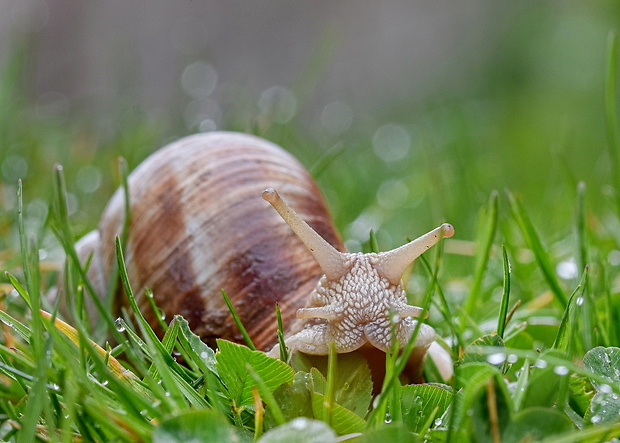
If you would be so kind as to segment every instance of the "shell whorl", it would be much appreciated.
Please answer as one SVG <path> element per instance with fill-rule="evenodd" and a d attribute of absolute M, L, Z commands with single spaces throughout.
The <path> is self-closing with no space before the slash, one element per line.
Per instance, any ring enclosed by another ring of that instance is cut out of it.
<path fill-rule="evenodd" d="M 259 196 L 266 187 L 277 187 L 309 224 L 336 249 L 343 250 L 343 245 L 332 225 L 325 203 L 318 188 L 308 173 L 296 159 L 276 145 L 254 136 L 236 133 L 215 132 L 184 137 L 154 153 L 129 175 L 131 222 L 125 253 L 128 274 L 140 306 L 150 323 L 156 325 L 155 316 L 144 297 L 144 288 L 152 288 L 157 305 L 169 316 L 178 313 L 186 318 L 195 332 L 208 343 L 219 337 L 240 341 L 240 336 L 220 293 L 220 288 L 226 291 L 258 348 L 269 349 L 276 339 L 275 303 L 280 303 L 285 324 L 290 324 L 298 308 L 303 307 L 309 294 L 322 274 L 319 266 L 300 241 Z M 109 274 L 114 257 L 114 237 L 120 233 L 124 212 L 123 192 L 117 191 L 106 208 L 99 227 L 104 274 Z"/>

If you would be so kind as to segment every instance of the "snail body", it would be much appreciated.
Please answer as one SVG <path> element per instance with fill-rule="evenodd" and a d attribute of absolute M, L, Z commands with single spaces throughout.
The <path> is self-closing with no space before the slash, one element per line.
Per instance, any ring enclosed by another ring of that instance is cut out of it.
<path fill-rule="evenodd" d="M 327 355 L 331 341 L 335 343 L 337 352 L 349 352 L 362 348 L 374 347 L 382 351 L 390 350 L 393 330 L 400 346 L 405 346 L 423 309 L 408 305 L 401 281 L 402 274 L 415 258 L 442 238 L 453 235 L 453 228 L 446 224 L 395 250 L 377 254 L 347 253 L 333 225 L 323 198 L 309 174 L 295 158 L 276 145 L 254 136 L 227 132 L 212 132 L 183 138 L 154 153 L 129 175 L 130 225 L 125 252 L 127 271 L 139 305 L 148 321 L 158 330 L 157 320 L 144 295 L 145 287 L 153 291 L 155 302 L 167 315 L 181 314 L 188 320 L 192 329 L 209 345 L 219 338 L 242 340 L 219 291 L 225 289 L 257 348 L 279 355 L 276 332 L 275 305 L 279 303 L 286 329 L 286 344 L 291 350 L 320 355 Z M 120 234 L 124 217 L 124 197 L 119 189 L 108 203 L 97 230 L 80 240 L 76 247 L 81 258 L 92 256 L 89 276 L 102 294 L 114 260 L 114 237 Z M 434 329 L 422 323 L 416 338 L 416 358 L 422 358 L 435 339 Z"/>

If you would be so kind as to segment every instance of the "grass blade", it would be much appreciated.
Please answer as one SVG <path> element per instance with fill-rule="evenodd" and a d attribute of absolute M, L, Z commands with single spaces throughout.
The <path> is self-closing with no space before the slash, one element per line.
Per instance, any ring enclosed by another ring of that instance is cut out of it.
<path fill-rule="evenodd" d="M 617 61 L 618 45 L 616 33 L 612 31 L 608 36 L 607 53 L 607 67 L 605 81 L 605 113 L 607 140 L 607 144 L 611 161 L 612 178 L 615 188 L 615 193 L 617 208 L 620 214 L 620 164 L 618 138 L 618 126 L 616 101 L 617 67 Z"/>
<path fill-rule="evenodd" d="M 237 313 L 232 303 L 224 289 L 221 289 L 221 293 L 230 311 L 232 316 L 244 339 L 248 347 L 253 351 L 257 350 L 256 349 L 249 335 Z"/>
<path fill-rule="evenodd" d="M 571 296 L 562 317 L 558 331 L 552 347 L 563 351 L 568 351 L 571 339 L 574 335 L 574 330 L 578 327 L 575 321 L 576 309 L 575 304 L 582 306 L 585 302 L 583 298 L 587 282 L 588 268 L 586 267 L 579 285 L 574 291 Z"/>
<path fill-rule="evenodd" d="M 331 426 L 333 418 L 335 384 L 337 367 L 337 355 L 335 342 L 331 341 L 330 345 L 328 357 L 327 384 L 325 394 L 323 399 L 324 413 L 323 421 L 324 421 Z"/>
<path fill-rule="evenodd" d="M 525 395 L 527 386 L 528 386 L 530 365 L 529 363 L 529 359 L 525 359 L 521 372 L 517 380 L 517 382 L 513 397 L 513 403 L 515 412 L 518 412 L 520 409 Z"/>
<path fill-rule="evenodd" d="M 375 231 L 371 229 L 370 231 L 369 238 L 369 242 L 370 252 L 377 253 L 379 252 L 379 248 L 377 239 Z"/>
<path fill-rule="evenodd" d="M 5 274 L 9 280 L 11 284 L 15 289 L 31 310 L 32 306 L 30 300 L 30 296 L 28 292 L 14 276 L 8 272 L 5 272 Z"/>
<path fill-rule="evenodd" d="M 121 282 L 131 308 L 138 321 L 138 324 L 144 336 L 145 342 L 149 345 L 149 340 L 164 360 L 167 365 L 174 366 L 178 366 L 178 364 L 166 350 L 150 325 L 146 320 L 137 304 L 136 300 L 130 285 L 123 254 L 120 237 L 116 236 L 115 241 L 117 261 Z M 156 357 L 153 354 L 152 358 Z M 115 327 L 114 330 L 118 332 Z"/>
<path fill-rule="evenodd" d="M 580 182 L 577 187 L 577 198 L 575 222 L 575 226 L 578 249 L 579 269 L 584 269 L 589 265 L 587 244 L 586 239 L 586 223 L 585 196 L 586 186 L 584 182 Z M 593 325 L 596 324 L 597 314 L 596 304 L 589 302 L 592 300 L 589 279 L 585 279 L 582 294 L 584 301 L 582 308 L 583 314 L 581 317 L 583 323 L 582 332 L 583 349 L 590 349 L 594 346 Z"/>
<path fill-rule="evenodd" d="M 487 208 L 487 222 L 483 232 L 477 237 L 482 240 L 476 247 L 476 265 L 472 285 L 465 304 L 465 312 L 471 316 L 475 309 L 480 296 L 480 292 L 485 271 L 486 270 L 494 237 L 496 232 L 498 216 L 498 193 L 494 190 L 491 194 Z"/>
<path fill-rule="evenodd" d="M 81 264 L 73 243 L 73 237 L 69 225 L 68 209 L 66 188 L 64 178 L 63 169 L 61 165 L 56 165 L 55 170 L 55 184 L 54 188 L 55 196 L 55 203 L 57 222 L 54 231 L 68 258 L 78 272 L 87 290 L 100 317 L 113 335 L 117 336 L 117 332 L 114 326 L 114 322 L 110 314 L 110 310 L 105 306 L 87 276 L 86 271 Z"/>
<path fill-rule="evenodd" d="M 108 367 L 119 380 L 124 380 L 132 382 L 137 381 L 137 377 L 131 371 L 127 370 L 113 357 L 104 349 L 90 339 L 89 341 L 93 348 L 107 363 Z M 65 322 L 55 317 L 51 314 L 42 310 L 40 312 L 43 318 L 47 319 L 57 329 L 61 332 L 78 347 L 80 347 L 80 338 L 77 330 Z"/>
<path fill-rule="evenodd" d="M 510 291 L 510 275 L 511 271 L 510 267 L 510 263 L 508 259 L 506 248 L 504 244 L 502 244 L 503 264 L 504 279 L 503 282 L 503 290 L 498 319 L 497 332 L 498 336 L 503 339 L 507 321 L 508 308 Z"/>
<path fill-rule="evenodd" d="M 278 339 L 280 354 L 280 359 L 285 362 L 287 362 L 289 357 L 288 349 L 286 347 L 284 336 L 284 331 L 282 318 L 279 304 L 276 303 L 276 315 L 278 327 L 277 336 L 278 334 Z"/>
<path fill-rule="evenodd" d="M 588 264 L 588 254 L 586 242 L 586 224 L 585 201 L 586 184 L 584 182 L 580 182 L 577 187 L 577 201 L 576 208 L 575 225 L 578 247 L 578 253 L 579 261 L 578 265 L 579 269 L 584 269 Z"/>
<path fill-rule="evenodd" d="M 533 252 L 535 259 L 541 270 L 556 300 L 564 310 L 568 302 L 567 298 L 556 277 L 545 248 L 542 243 L 525 210 L 517 199 L 508 190 L 507 192 L 511 209 L 516 222 L 519 227 L 527 245 Z"/>

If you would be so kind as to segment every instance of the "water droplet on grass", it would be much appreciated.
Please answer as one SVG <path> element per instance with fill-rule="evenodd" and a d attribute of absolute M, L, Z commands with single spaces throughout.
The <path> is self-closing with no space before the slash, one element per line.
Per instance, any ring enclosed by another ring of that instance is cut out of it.
<path fill-rule="evenodd" d="M 123 320 L 120 317 L 115 320 L 115 326 L 117 331 L 120 332 L 124 332 L 126 329 L 125 325 Z"/>
<path fill-rule="evenodd" d="M 491 364 L 495 365 L 502 364 L 506 359 L 506 354 L 502 353 L 494 353 L 496 354 L 491 354 L 487 357 L 487 361 Z"/>
<path fill-rule="evenodd" d="M 537 359 L 534 364 L 534 366 L 543 369 L 541 368 L 546 368 L 548 364 L 547 363 L 547 362 L 541 359 Z"/>

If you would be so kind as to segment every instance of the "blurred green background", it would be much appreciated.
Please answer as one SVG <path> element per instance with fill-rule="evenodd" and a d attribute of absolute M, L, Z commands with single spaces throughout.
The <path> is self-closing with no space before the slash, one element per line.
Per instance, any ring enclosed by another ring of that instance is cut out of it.
<path fill-rule="evenodd" d="M 19 265 L 16 218 L 16 181 L 23 178 L 27 229 L 39 238 L 42 259 L 56 263 L 63 256 L 45 227 L 52 191 L 52 167 L 58 163 L 64 165 L 76 237 L 92 229 L 118 182 L 116 158 L 124 155 L 132 168 L 156 148 L 183 135 L 219 128 L 256 133 L 289 149 L 315 173 L 331 207 L 337 225 L 351 250 L 364 249 L 370 229 L 378 230 L 380 249 L 389 249 L 448 220 L 456 227 L 456 240 L 474 241 L 479 212 L 494 189 L 500 191 L 500 217 L 509 215 L 503 190 L 509 189 L 521 198 L 538 230 L 559 261 L 574 262 L 572 240 L 577 183 L 584 181 L 590 226 L 615 227 L 618 219 L 608 217 L 615 211 L 609 153 L 606 140 L 604 90 L 608 36 L 620 23 L 620 4 L 616 1 L 579 2 L 539 1 L 499 2 L 486 1 L 296 2 L 269 0 L 258 2 L 177 1 L 93 2 L 2 0 L 0 4 L 0 255 L 4 270 Z M 452 278 L 472 274 L 472 245 L 453 242 Z M 620 264 L 616 242 L 605 251 L 613 268 Z M 499 242 L 511 237 L 511 228 L 504 228 Z"/>

